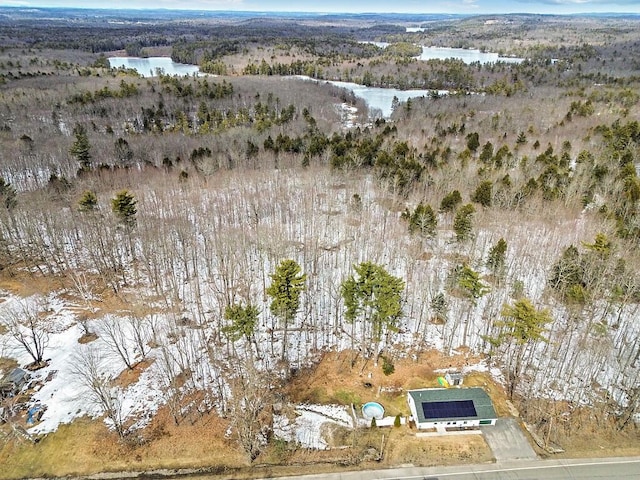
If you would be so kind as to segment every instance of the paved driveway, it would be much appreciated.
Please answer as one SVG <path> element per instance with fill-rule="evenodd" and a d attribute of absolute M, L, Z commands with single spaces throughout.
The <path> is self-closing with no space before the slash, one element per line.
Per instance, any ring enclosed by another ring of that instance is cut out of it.
<path fill-rule="evenodd" d="M 530 460 L 538 458 L 536 454 L 522 430 L 517 420 L 513 418 L 499 418 L 494 426 L 480 426 L 481 430 L 487 443 L 491 449 L 497 462 L 513 460 Z"/>

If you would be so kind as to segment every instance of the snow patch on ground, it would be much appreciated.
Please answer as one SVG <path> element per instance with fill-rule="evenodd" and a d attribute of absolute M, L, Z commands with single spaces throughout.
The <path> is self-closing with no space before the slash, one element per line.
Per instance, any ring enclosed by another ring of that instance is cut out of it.
<path fill-rule="evenodd" d="M 304 404 L 295 406 L 295 411 L 296 417 L 292 420 L 285 415 L 274 415 L 274 432 L 275 436 L 289 442 L 294 442 L 304 448 L 321 449 L 328 449 L 328 442 L 322 437 L 322 426 L 329 423 L 350 428 L 354 426 L 352 417 L 349 412 L 348 407 L 336 405 L 326 405 Z"/>
<path fill-rule="evenodd" d="M 338 112 L 341 117 L 341 121 L 343 128 L 347 129 L 351 129 L 356 126 L 356 122 L 358 109 L 357 108 L 346 103 L 342 103 L 336 105 Z"/>

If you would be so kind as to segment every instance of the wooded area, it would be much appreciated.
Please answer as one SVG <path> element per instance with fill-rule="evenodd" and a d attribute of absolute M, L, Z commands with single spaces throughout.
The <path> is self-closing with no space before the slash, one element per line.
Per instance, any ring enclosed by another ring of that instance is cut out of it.
<path fill-rule="evenodd" d="M 252 463 L 273 440 L 269 416 L 274 405 L 286 401 L 286 384 L 328 352 L 347 351 L 355 358 L 383 359 L 391 375 L 393 363 L 430 350 L 482 359 L 501 370 L 505 390 L 525 418 L 550 440 L 569 433 L 588 408 L 596 425 L 637 437 L 640 406 L 640 257 L 640 122 L 640 30 L 637 17 L 554 17 L 522 16 L 478 17 L 423 22 L 424 32 L 406 33 L 403 22 L 349 19 L 330 27 L 319 21 L 270 19 L 218 24 L 210 19 L 136 26 L 81 19 L 82 29 L 69 24 L 7 16 L 0 18 L 0 273 L 3 288 L 13 296 L 0 313 L 0 357 L 23 358 L 25 351 L 34 367 L 52 356 L 52 336 L 78 325 L 81 339 L 72 360 L 75 380 L 121 438 L 144 438 L 142 419 L 156 414 L 124 410 L 132 390 L 113 381 L 122 371 L 150 364 L 163 388 L 162 404 L 176 425 L 214 413 L 231 421 L 231 433 Z M 292 74 L 385 87 L 431 89 L 434 94 L 397 104 L 390 118 L 369 117 L 366 104 L 347 89 L 291 78 Z M 143 77 L 130 70 L 109 68 L 107 57 L 125 52 L 135 55 L 166 54 L 216 75 Z M 526 59 L 521 63 L 468 64 L 457 60 L 415 60 L 411 44 L 478 48 Z M 356 127 L 343 125 L 340 104 L 357 107 Z M 58 314 L 61 300 L 74 306 L 73 321 L 63 325 Z M 360 42 L 373 40 L 396 44 L 391 51 Z"/>

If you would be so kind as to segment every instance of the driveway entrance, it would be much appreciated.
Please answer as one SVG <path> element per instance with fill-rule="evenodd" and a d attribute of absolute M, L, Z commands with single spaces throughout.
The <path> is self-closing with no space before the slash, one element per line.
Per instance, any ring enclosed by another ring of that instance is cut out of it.
<path fill-rule="evenodd" d="M 531 446 L 516 419 L 512 418 L 499 418 L 494 426 L 481 426 L 480 428 L 488 445 L 491 449 L 497 462 L 513 460 L 529 460 L 536 459 L 537 455 Z"/>

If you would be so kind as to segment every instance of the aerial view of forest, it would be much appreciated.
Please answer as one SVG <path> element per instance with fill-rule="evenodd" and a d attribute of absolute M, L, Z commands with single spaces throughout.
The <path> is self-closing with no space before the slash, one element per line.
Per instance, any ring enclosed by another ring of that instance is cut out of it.
<path fill-rule="evenodd" d="M 208 478 L 255 478 L 314 473 L 495 462 L 501 459 L 480 434 L 420 437 L 406 399 L 409 390 L 448 386 L 444 378 L 453 373 L 490 394 L 497 417 L 518 424 L 537 459 L 640 457 L 640 16 L 620 14 L 564 15 L 320 14 L 0 7 L 0 479 L 82 476 L 107 472 L 154 472 L 158 475 L 206 474 Z M 381 425 L 362 414 L 368 401 L 385 407 Z"/>

